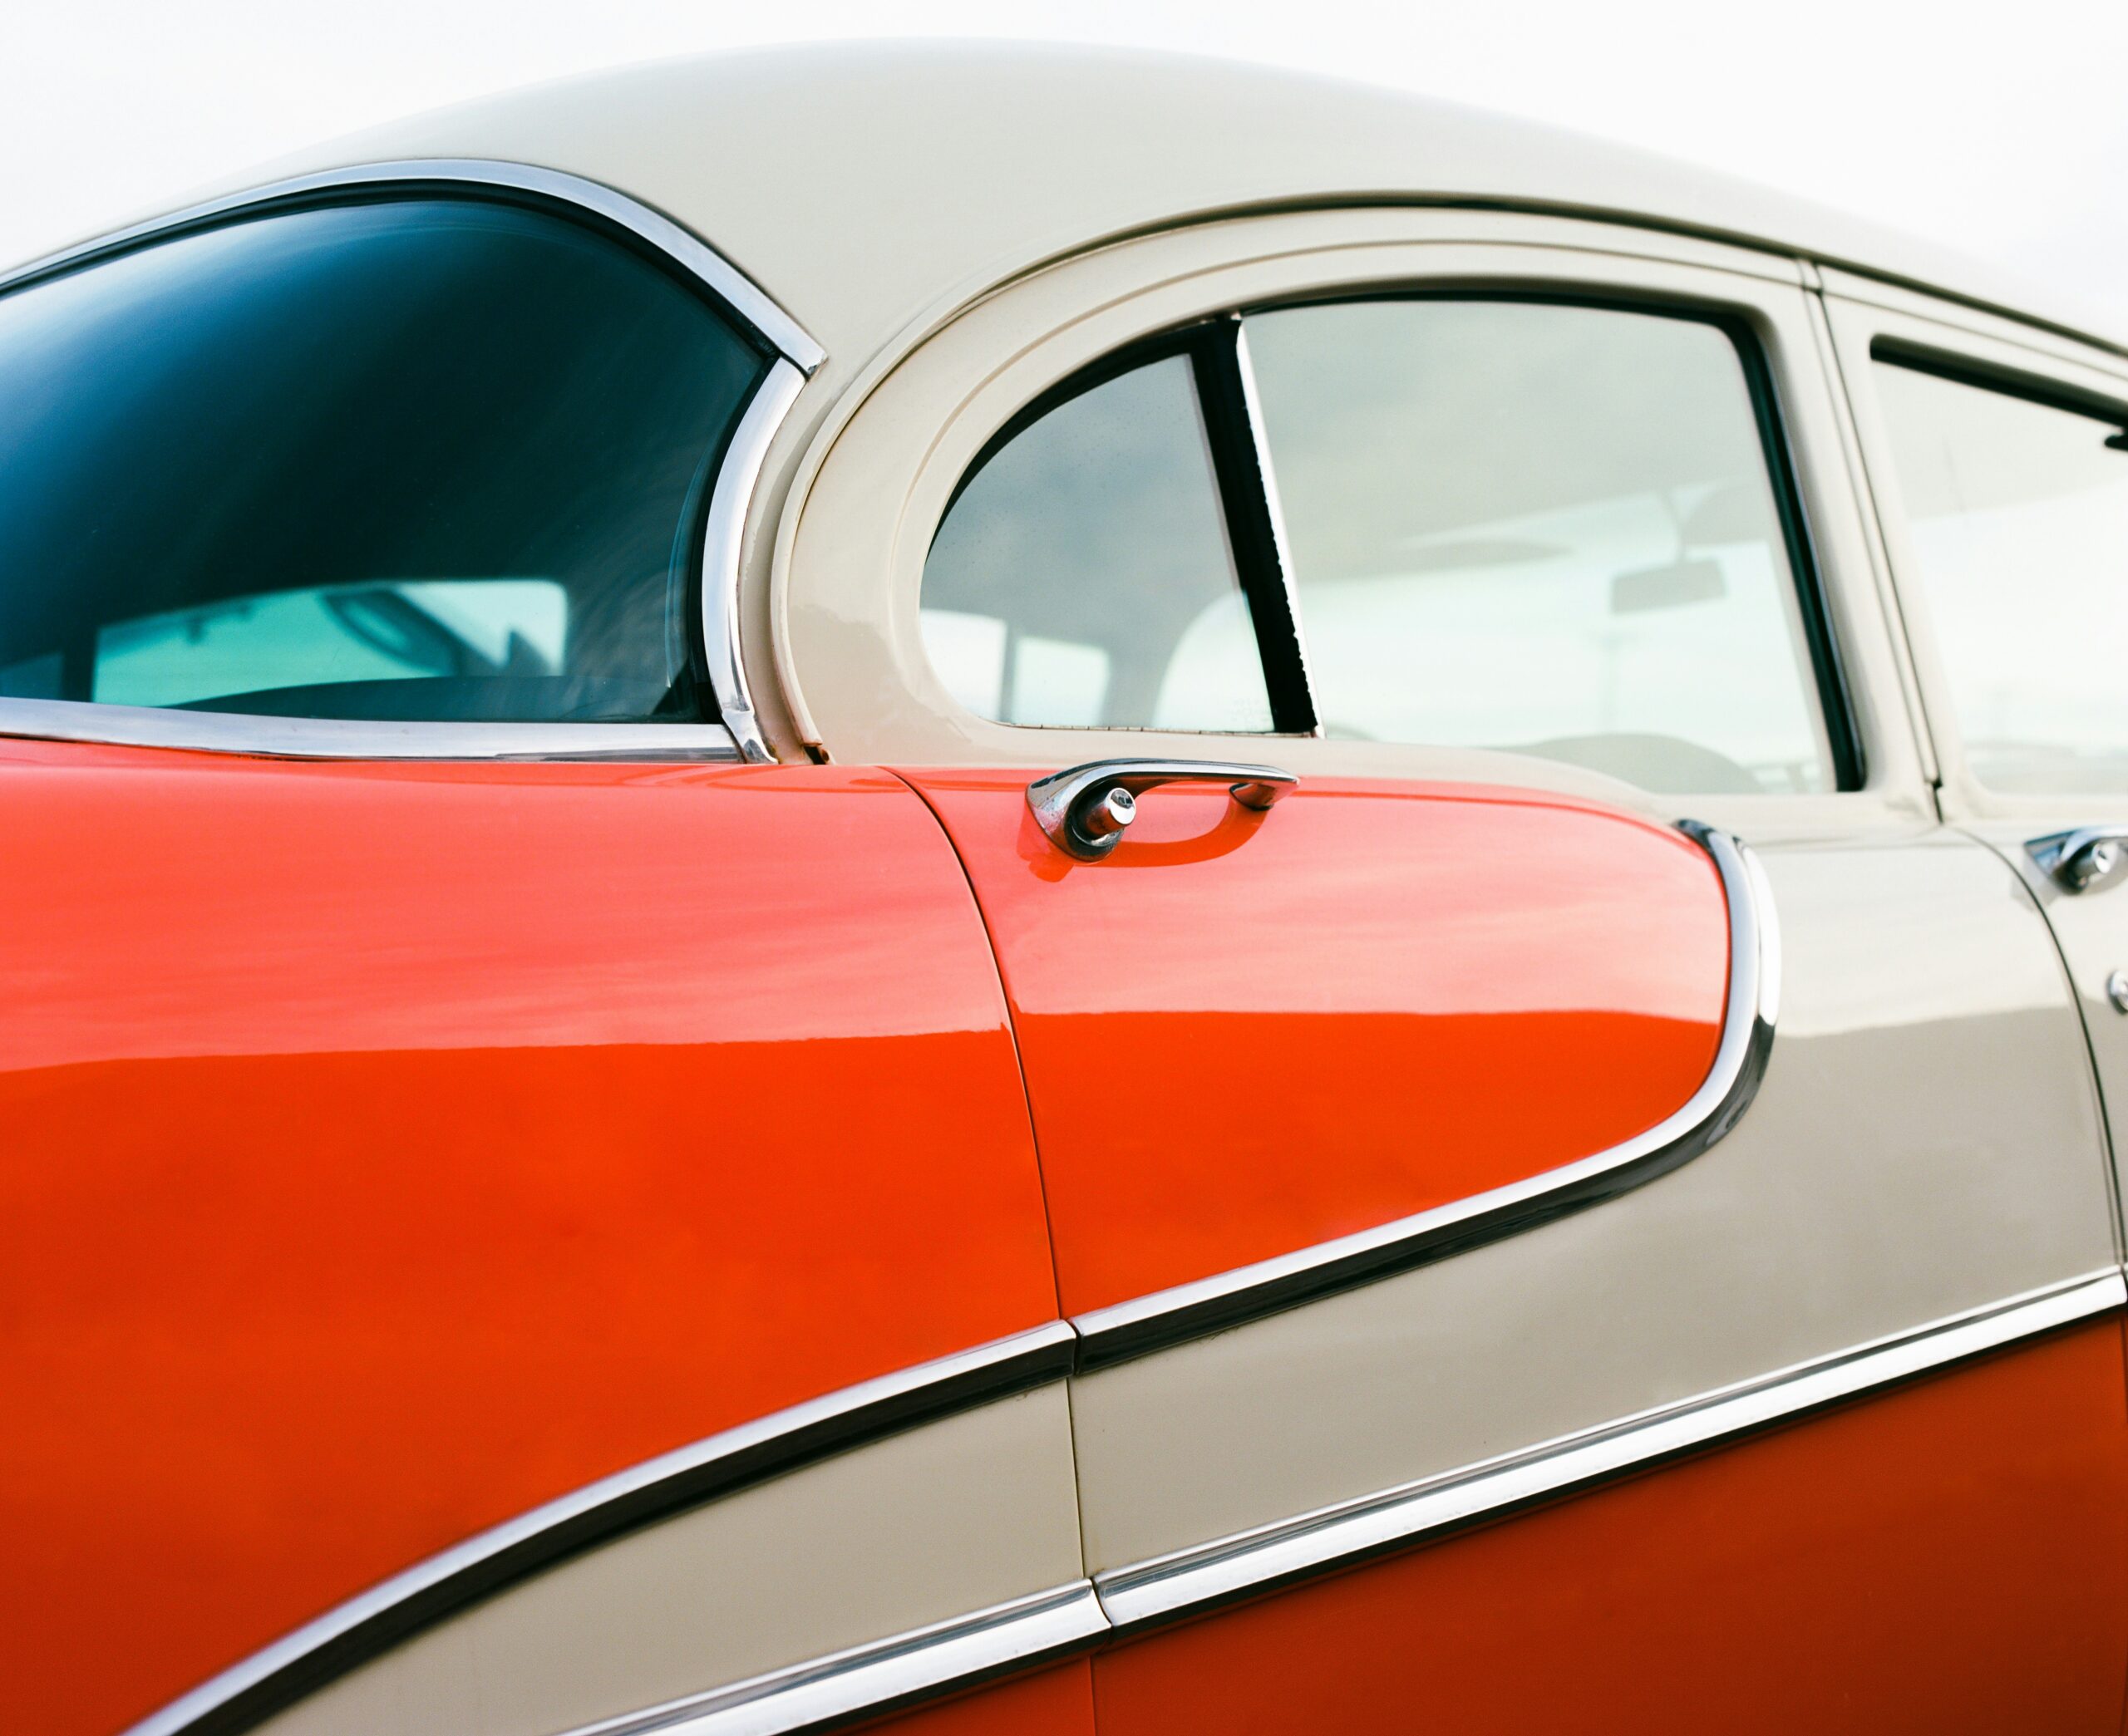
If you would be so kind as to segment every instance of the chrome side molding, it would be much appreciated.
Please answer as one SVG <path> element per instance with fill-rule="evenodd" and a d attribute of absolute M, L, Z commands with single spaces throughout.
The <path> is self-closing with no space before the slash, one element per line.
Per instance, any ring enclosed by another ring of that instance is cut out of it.
<path fill-rule="evenodd" d="M 2128 1295 L 2121 1271 L 2110 1268 L 1494 1459 L 993 1607 L 686 1699 L 569 1731 L 574 1736 L 786 1736 L 884 1713 L 1101 1645 L 1109 1639 L 1196 1615 L 1628 1473 L 1639 1466 L 1738 1438 L 1771 1424 L 2121 1307 Z"/>
<path fill-rule="evenodd" d="M 1069 1368 L 1072 1334 L 1065 1322 L 1055 1322 L 851 1386 L 732 1429 L 605 1478 L 510 1520 L 393 1576 L 244 1660 L 132 1727 L 126 1736 L 233 1736 L 397 1642 L 506 1584 L 645 1524 L 855 1446 L 1060 1379 Z"/>
<path fill-rule="evenodd" d="M 741 1681 L 576 1729 L 567 1736 L 780 1736 L 867 1718 L 1096 1646 L 1108 1638 L 1194 1615 L 1601 1483 L 1646 1464 L 1734 1440 L 1773 1424 L 2121 1308 L 2128 1299 L 2121 1270 L 2110 1267 L 1500 1457 Z M 510 1547 L 707 1467 L 757 1452 L 756 1478 L 881 1433 L 1062 1377 L 1069 1330 L 1057 1323 L 794 1408 L 609 1479 L 505 1526 L 377 1587 L 138 1724 L 128 1736 L 229 1736 L 456 1606 L 426 1601 L 433 1585 L 480 1595 L 511 1575 L 479 1573 L 483 1561 L 507 1569 Z M 811 1434 L 805 1453 L 776 1457 L 777 1438 Z"/>
<path fill-rule="evenodd" d="M 689 1698 L 573 1729 L 566 1736 L 778 1736 L 859 1718 L 871 1719 L 948 1689 L 958 1691 L 1082 1649 L 1107 1635 L 1111 1627 L 1090 1581 L 1081 1581 Z"/>
<path fill-rule="evenodd" d="M 1703 1153 L 1736 1124 L 1758 1090 L 1771 1053 L 1778 1009 L 1781 967 L 1778 925 L 1771 888 L 1756 855 L 1729 834 L 1687 820 L 1679 826 L 1712 856 L 1722 878 L 1730 920 L 1730 976 L 1723 1027 L 1711 1071 L 1691 1099 L 1663 1122 L 1620 1145 L 1536 1176 L 1343 1237 L 1074 1316 L 1081 1371 L 1108 1366 L 1382 1278 L 1522 1232 L 1643 1185 Z"/>
<path fill-rule="evenodd" d="M 2106 1269 L 1709 1393 L 1444 1474 L 1191 1549 L 1098 1575 L 1095 1582 L 1110 1621 L 1119 1630 L 1134 1629 L 1193 1614 L 1583 1488 L 1634 1468 L 1727 1439 L 2054 1329 L 2120 1308 L 2128 1299 L 2128 1285 L 2117 1268 Z"/>

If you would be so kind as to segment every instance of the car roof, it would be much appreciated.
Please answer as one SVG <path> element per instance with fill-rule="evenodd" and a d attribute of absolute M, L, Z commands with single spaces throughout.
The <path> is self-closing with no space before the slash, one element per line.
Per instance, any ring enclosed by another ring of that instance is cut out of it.
<path fill-rule="evenodd" d="M 856 369 L 909 326 L 1040 263 L 1130 232 L 1251 209 L 1381 202 L 1477 203 L 1632 220 L 1801 255 L 2009 312 L 2121 349 L 2103 315 L 1894 230 L 1680 162 L 1519 120 L 1362 85 L 1193 57 L 1048 44 L 905 42 L 805 46 L 704 56 L 595 74 L 451 108 L 332 142 L 273 166 L 278 175 L 404 158 L 490 158 L 530 163 L 600 181 L 659 209 L 712 244 L 809 330 L 841 373 Z"/>

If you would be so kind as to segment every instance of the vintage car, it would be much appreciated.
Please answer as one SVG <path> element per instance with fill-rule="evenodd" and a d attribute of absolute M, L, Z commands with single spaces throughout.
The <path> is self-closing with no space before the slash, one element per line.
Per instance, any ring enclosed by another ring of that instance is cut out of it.
<path fill-rule="evenodd" d="M 1084 51 L 939 47 L 764 52 L 608 75 L 396 125 L 13 273 L 0 298 L 0 889 L 5 895 L 2 1729 L 28 1736 L 758 1736 L 889 1718 L 909 1736 L 1349 1731 L 2118 1731 L 2128 1662 L 2128 1418 L 2118 1187 L 2105 1107 L 2127 1105 L 2128 352 L 2087 316 L 1838 217 L 1542 129 L 1272 73 Z"/>

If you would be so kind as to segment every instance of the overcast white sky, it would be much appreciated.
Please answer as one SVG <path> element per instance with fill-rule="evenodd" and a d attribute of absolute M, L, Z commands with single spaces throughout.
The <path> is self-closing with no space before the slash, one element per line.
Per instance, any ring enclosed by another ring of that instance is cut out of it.
<path fill-rule="evenodd" d="M 1035 37 L 1187 49 L 1368 79 L 1574 126 L 1745 175 L 1904 225 L 2128 312 L 2128 0 L 1939 0 L 1931 4 L 1869 0 L 1416 0 L 1372 6 L 1341 0 L 913 0 L 867 5 L 837 0 L 357 0 L 330 7 L 281 0 L 0 0 L 0 262 L 26 257 L 167 201 L 198 183 L 313 140 L 442 103 L 606 65 L 714 48 L 824 37 L 938 35 Z"/>

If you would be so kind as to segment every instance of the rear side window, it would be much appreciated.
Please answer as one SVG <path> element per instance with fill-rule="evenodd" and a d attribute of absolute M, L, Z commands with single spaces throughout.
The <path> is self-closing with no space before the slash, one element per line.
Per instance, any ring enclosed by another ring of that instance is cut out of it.
<path fill-rule="evenodd" d="M 693 678 L 692 592 L 704 503 L 717 458 L 766 366 L 757 347 L 692 288 L 613 239 L 541 211 L 471 199 L 397 198 L 257 215 L 151 244 L 0 298 L 0 695 L 320 718 L 523 721 L 697 720 L 715 714 Z"/>
<path fill-rule="evenodd" d="M 1861 770 L 1838 693 L 1830 640 L 1810 575 L 1761 363 L 1743 335 L 1708 317 L 1534 298 L 1406 296 L 1234 312 L 1173 332 L 1097 365 L 1022 413 L 964 478 L 930 548 L 922 587 L 921 632 L 933 668 L 963 707 L 1007 724 L 1295 733 L 1418 745 L 1474 746 L 1561 760 L 1666 794 L 1810 793 L 1860 786 Z"/>
<path fill-rule="evenodd" d="M 1034 725 L 1254 732 L 1273 727 L 1249 606 L 1229 545 L 1219 484 L 1189 356 L 1171 353 L 1071 392 L 1004 439 L 978 464 L 948 513 L 926 560 L 920 620 L 927 655 L 950 693 L 971 711 L 999 721 Z"/>
<path fill-rule="evenodd" d="M 1416 298 L 1296 307 L 1251 316 L 1244 326 L 1283 514 L 1317 713 L 1330 736 L 1490 747 L 1567 760 L 1667 793 L 1815 792 L 1835 788 L 1837 772 L 1818 699 L 1816 663 L 1744 352 L 1721 326 L 1607 306 Z"/>
<path fill-rule="evenodd" d="M 2004 793 L 2076 794 L 2128 791 L 2128 449 L 2119 422 L 1879 359 L 1872 371 L 1890 442 L 1909 543 L 1919 563 L 1918 586 L 1970 770 L 1981 784 Z"/>

